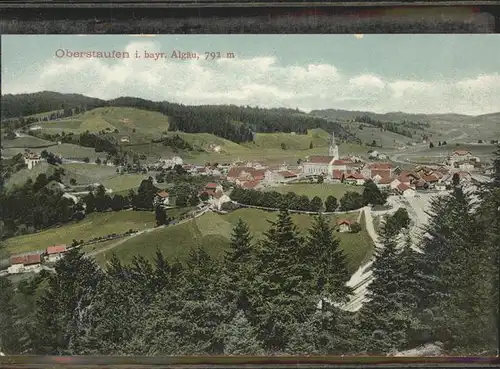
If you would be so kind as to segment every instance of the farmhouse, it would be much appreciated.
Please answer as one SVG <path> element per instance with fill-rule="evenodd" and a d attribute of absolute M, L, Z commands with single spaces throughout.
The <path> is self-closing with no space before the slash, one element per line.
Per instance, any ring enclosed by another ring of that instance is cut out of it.
<path fill-rule="evenodd" d="M 33 153 L 29 152 L 24 154 L 24 162 L 29 170 L 33 169 L 38 163 L 42 161 L 42 159 L 40 155 Z"/>
<path fill-rule="evenodd" d="M 364 166 L 361 170 L 361 174 L 366 178 L 370 178 L 373 179 L 377 174 L 381 177 L 391 177 L 392 175 L 392 165 L 389 163 L 369 163 Z"/>
<path fill-rule="evenodd" d="M 355 185 L 363 185 L 365 182 L 365 178 L 362 174 L 355 172 L 354 172 L 344 176 L 344 182 L 348 184 Z"/>
<path fill-rule="evenodd" d="M 405 197 L 411 197 L 415 196 L 415 190 L 414 190 L 407 185 L 403 183 L 401 183 L 396 189 L 397 193 Z"/>
<path fill-rule="evenodd" d="M 215 183 L 207 183 L 204 188 L 203 191 L 204 192 L 211 196 L 215 195 L 218 192 L 223 192 L 223 188 L 222 185 Z"/>
<path fill-rule="evenodd" d="M 44 251 L 35 252 L 27 254 L 14 256 L 10 257 L 10 266 L 8 269 L 8 274 L 15 274 L 33 270 L 33 271 L 39 268 L 41 264 L 41 255 Z"/>
<path fill-rule="evenodd" d="M 47 248 L 46 253 L 47 261 L 50 262 L 55 262 L 63 257 L 65 252 L 67 251 L 66 246 L 67 245 L 58 245 L 54 246 L 51 246 Z"/>
<path fill-rule="evenodd" d="M 165 206 L 169 205 L 169 193 L 163 190 L 157 193 L 154 199 L 154 205 L 158 205 Z"/>
<path fill-rule="evenodd" d="M 229 170 L 227 176 L 227 181 L 235 183 L 239 185 L 246 181 L 252 181 L 256 180 L 260 181 L 264 179 L 267 171 L 267 169 L 257 169 L 250 167 L 238 167 L 234 167 Z"/>
<path fill-rule="evenodd" d="M 344 177 L 344 173 L 342 171 L 338 170 L 334 170 L 332 173 L 331 180 L 334 183 L 339 183 L 343 182 Z"/>
<path fill-rule="evenodd" d="M 209 202 L 212 206 L 213 207 L 220 211 L 223 204 L 231 201 L 230 197 L 222 192 L 223 191 L 218 191 L 210 198 Z"/>
<path fill-rule="evenodd" d="M 351 228 L 351 223 L 350 221 L 345 219 L 342 219 L 337 221 L 337 225 L 339 233 L 340 232 L 350 232 Z"/>

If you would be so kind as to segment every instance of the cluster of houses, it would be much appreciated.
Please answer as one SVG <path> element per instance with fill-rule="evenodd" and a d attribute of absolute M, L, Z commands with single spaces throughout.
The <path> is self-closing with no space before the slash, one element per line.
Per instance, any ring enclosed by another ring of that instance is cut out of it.
<path fill-rule="evenodd" d="M 41 270 L 43 265 L 49 263 L 53 263 L 62 258 L 67 251 L 67 245 L 54 245 L 56 246 L 51 246 L 44 250 L 35 251 L 28 253 L 20 254 L 11 256 L 9 261 L 10 265 L 7 270 L 8 274 L 15 274 L 29 272 L 37 272 Z"/>
<path fill-rule="evenodd" d="M 473 171 L 482 168 L 479 158 L 473 155 L 470 151 L 466 150 L 455 150 L 448 156 L 444 162 L 444 165 L 448 166 L 448 167 L 465 171 Z"/>

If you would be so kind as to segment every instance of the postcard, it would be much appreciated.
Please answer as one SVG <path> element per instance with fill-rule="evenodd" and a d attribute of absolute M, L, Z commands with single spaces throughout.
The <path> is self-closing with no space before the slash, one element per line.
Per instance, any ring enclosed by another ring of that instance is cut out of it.
<path fill-rule="evenodd" d="M 3 355 L 222 356 L 282 357 L 291 355 L 351 357 L 370 356 L 495 356 L 498 345 L 500 210 L 500 116 L 499 35 L 343 35 L 14 35 L 2 37 L 1 86 L 0 291 L 0 350 Z"/>

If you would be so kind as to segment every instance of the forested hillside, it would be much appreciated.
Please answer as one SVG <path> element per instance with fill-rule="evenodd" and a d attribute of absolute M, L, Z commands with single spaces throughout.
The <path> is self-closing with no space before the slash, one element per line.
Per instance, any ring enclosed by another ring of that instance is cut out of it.
<path fill-rule="evenodd" d="M 169 130 L 191 133 L 211 133 L 215 135 L 238 143 L 252 141 L 254 133 L 260 132 L 265 133 L 280 132 L 302 134 L 307 134 L 307 129 L 322 128 L 329 132 L 334 131 L 338 139 L 346 141 L 360 143 L 357 138 L 343 129 L 340 124 L 305 114 L 299 111 L 288 109 L 268 109 L 222 105 L 212 106 L 190 106 L 165 102 L 155 102 L 139 98 L 123 97 L 107 101 L 86 97 L 82 95 L 69 95 L 50 92 L 41 92 L 33 94 L 7 95 L 2 97 L 2 117 L 10 127 L 17 128 L 24 123 L 32 123 L 34 119 L 19 118 L 35 114 L 64 109 L 65 113 L 69 109 L 73 115 L 98 107 L 106 106 L 115 107 L 130 107 L 159 112 L 169 117 Z M 63 114 L 66 118 L 72 114 Z"/>

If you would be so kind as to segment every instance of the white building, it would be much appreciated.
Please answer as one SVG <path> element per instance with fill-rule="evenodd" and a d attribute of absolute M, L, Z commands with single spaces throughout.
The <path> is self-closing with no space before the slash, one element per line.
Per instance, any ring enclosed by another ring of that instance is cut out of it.
<path fill-rule="evenodd" d="M 154 199 L 154 205 L 157 206 L 157 205 L 164 206 L 168 206 L 169 204 L 169 193 L 165 191 L 161 191 L 157 193 Z"/>
<path fill-rule="evenodd" d="M 66 245 L 55 245 L 57 246 L 52 246 L 47 248 L 46 253 L 48 262 L 55 262 L 61 259 L 64 255 L 64 254 L 67 250 Z"/>
<path fill-rule="evenodd" d="M 217 191 L 209 200 L 210 205 L 220 211 L 222 207 L 223 204 L 231 201 L 230 197 L 222 192 L 223 191 Z"/>
<path fill-rule="evenodd" d="M 74 195 L 69 193 L 65 193 L 62 196 L 62 197 L 72 200 L 76 205 L 79 201 L 78 197 L 77 197 Z"/>
<path fill-rule="evenodd" d="M 338 231 L 343 233 L 345 232 L 349 232 L 351 229 L 351 222 L 348 220 L 340 220 L 337 222 L 338 230 Z"/>
<path fill-rule="evenodd" d="M 24 162 L 27 166 L 29 170 L 34 169 L 32 168 L 38 164 L 38 163 L 42 161 L 42 159 L 40 156 L 40 155 L 33 153 L 26 153 L 24 156 Z"/>
<path fill-rule="evenodd" d="M 339 148 L 335 141 L 334 132 L 332 135 L 327 156 L 319 155 L 310 156 L 308 160 L 303 164 L 303 174 L 308 175 L 326 175 L 331 176 L 334 169 L 333 166 L 334 162 L 340 160 L 339 153 Z"/>
<path fill-rule="evenodd" d="M 42 252 L 33 252 L 35 253 L 13 256 L 10 259 L 10 266 L 8 269 L 8 273 L 11 274 L 24 273 L 22 272 L 34 271 L 40 268 L 41 264 L 41 256 Z"/>

